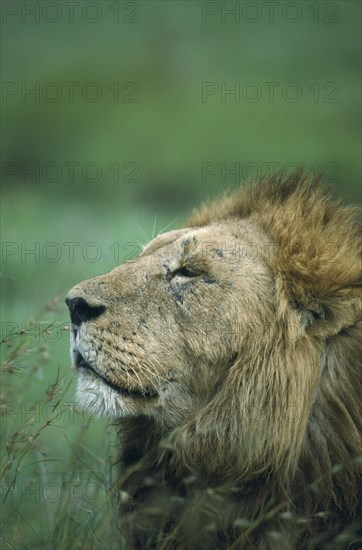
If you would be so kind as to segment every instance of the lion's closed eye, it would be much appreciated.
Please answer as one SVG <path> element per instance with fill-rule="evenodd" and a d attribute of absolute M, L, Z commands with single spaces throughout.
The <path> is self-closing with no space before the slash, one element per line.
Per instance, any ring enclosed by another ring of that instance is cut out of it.
<path fill-rule="evenodd" d="M 194 278 L 203 275 L 204 273 L 197 269 L 193 267 L 189 267 L 183 266 L 179 268 L 170 273 L 171 278 L 177 277 L 188 278 Z"/>

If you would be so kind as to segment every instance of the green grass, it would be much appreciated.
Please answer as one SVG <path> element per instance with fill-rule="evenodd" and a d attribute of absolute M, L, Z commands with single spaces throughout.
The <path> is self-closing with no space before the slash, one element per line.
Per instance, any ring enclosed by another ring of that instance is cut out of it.
<path fill-rule="evenodd" d="M 2 489 L 1 540 L 3 548 L 29 549 L 34 548 L 119 548 L 122 540 L 114 518 L 112 499 L 115 472 L 112 466 L 115 454 L 113 431 L 104 422 L 91 420 L 78 411 L 74 399 L 74 383 L 73 376 L 63 359 L 59 360 L 53 354 L 59 346 L 65 347 L 69 335 L 66 326 L 60 331 L 58 323 L 33 321 L 23 330 L 8 334 L 2 343 L 3 357 L 1 367 L 1 409 L 2 413 L 1 484 Z M 59 306 L 55 301 L 50 307 L 56 316 Z M 50 349 L 47 343 L 51 338 L 58 341 Z"/>

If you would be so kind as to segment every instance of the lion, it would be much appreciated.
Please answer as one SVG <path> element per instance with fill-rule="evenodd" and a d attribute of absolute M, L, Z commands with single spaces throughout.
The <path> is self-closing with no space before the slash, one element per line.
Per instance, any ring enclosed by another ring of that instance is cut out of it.
<path fill-rule="evenodd" d="M 266 549 L 344 548 L 360 538 L 362 437 L 361 316 L 361 238 L 357 207 L 348 206 L 322 185 L 320 179 L 299 171 L 292 174 L 264 177 L 254 185 L 248 183 L 195 211 L 182 228 L 158 235 L 143 250 L 138 258 L 72 288 L 66 299 L 72 321 L 71 340 L 72 363 L 77 374 L 77 393 L 80 404 L 95 415 L 106 417 L 116 424 L 120 436 L 119 515 L 127 548 Z"/>

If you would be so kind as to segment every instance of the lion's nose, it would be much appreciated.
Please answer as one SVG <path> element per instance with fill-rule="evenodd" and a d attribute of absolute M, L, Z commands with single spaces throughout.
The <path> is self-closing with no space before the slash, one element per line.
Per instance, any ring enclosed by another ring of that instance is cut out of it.
<path fill-rule="evenodd" d="M 97 305 L 98 306 L 91 305 L 82 297 L 73 297 L 75 298 L 66 297 L 65 301 L 69 309 L 72 323 L 78 326 L 83 322 L 95 319 L 101 315 L 106 309 L 106 307 L 102 305 L 101 306 Z"/>

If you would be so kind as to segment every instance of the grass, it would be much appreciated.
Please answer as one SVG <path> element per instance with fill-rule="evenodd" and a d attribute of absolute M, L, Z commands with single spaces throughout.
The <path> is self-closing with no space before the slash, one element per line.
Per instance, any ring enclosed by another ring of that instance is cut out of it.
<path fill-rule="evenodd" d="M 1 342 L 2 352 L 1 375 L 2 382 L 1 403 L 2 418 L 1 479 L 2 494 L 1 539 L 2 547 L 11 549 L 90 548 L 119 548 L 122 539 L 113 512 L 112 497 L 116 469 L 112 467 L 115 456 L 113 431 L 101 421 L 95 422 L 77 411 L 74 401 L 73 376 L 67 365 L 57 363 L 54 353 L 57 344 L 65 345 L 69 335 L 66 325 L 59 331 L 59 323 L 33 321 L 24 329 L 8 333 Z M 56 299 L 50 306 L 55 316 L 59 312 L 59 305 Z M 50 347 L 44 342 L 52 337 L 58 341 Z"/>

